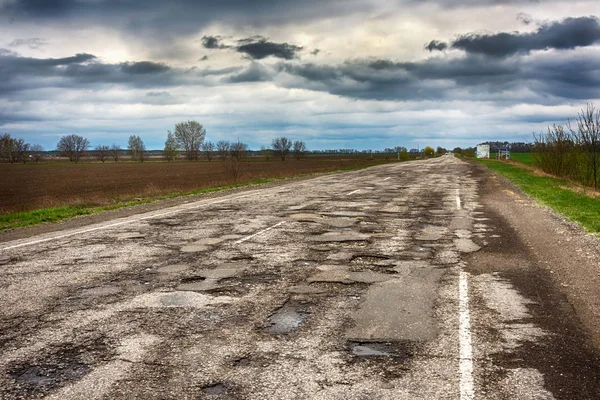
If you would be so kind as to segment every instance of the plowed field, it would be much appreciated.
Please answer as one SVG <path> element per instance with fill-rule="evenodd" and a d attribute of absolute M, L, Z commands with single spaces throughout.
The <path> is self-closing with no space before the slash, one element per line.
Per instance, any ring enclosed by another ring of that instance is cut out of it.
<path fill-rule="evenodd" d="M 377 162 L 366 158 L 316 157 L 303 160 L 271 161 L 250 161 L 241 163 L 241 176 L 235 179 L 232 172 L 225 166 L 232 163 L 219 161 L 205 162 L 181 162 L 107 163 L 88 163 L 72 164 L 59 162 L 21 165 L 0 164 L 0 214 L 32 210 L 41 208 L 80 204 L 106 205 L 127 200 L 178 193 L 231 184 L 236 182 L 248 182 L 261 179 L 280 178 L 362 165 L 370 165 Z"/>

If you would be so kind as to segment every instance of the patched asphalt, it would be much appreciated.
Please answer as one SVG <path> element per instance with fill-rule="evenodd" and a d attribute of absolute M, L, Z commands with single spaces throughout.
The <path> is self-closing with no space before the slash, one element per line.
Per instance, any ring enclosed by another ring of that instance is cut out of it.
<path fill-rule="evenodd" d="M 595 311 L 578 299 L 574 283 L 561 268 L 558 280 L 546 261 L 559 249 L 527 241 L 527 227 L 519 227 L 514 218 L 561 226 L 561 221 L 517 196 L 507 196 L 503 182 L 477 167 L 449 156 L 328 175 L 177 204 L 143 213 L 1 243 L 0 398 L 103 399 L 123 398 L 234 399 L 460 399 L 474 398 L 491 399 L 594 399 L 600 391 L 600 364 L 595 339 L 597 333 L 589 318 Z M 459 276 L 467 276 L 469 298 L 459 298 Z M 466 342 L 472 345 L 467 356 L 473 370 L 463 367 Z M 459 303 L 467 304 L 468 319 Z"/>

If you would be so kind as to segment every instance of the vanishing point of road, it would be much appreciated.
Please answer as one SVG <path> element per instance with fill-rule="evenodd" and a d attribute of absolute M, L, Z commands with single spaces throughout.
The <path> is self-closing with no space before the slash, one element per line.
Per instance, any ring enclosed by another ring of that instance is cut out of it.
<path fill-rule="evenodd" d="M 144 213 L 0 243 L 0 399 L 8 399 L 456 399 L 596 399 L 600 397 L 599 320 L 598 281 L 576 272 L 598 264 L 598 244 L 554 215 L 532 203 L 505 182 L 476 166 L 448 155 L 436 159 L 384 165 L 357 171 L 330 174 L 190 201 Z"/>

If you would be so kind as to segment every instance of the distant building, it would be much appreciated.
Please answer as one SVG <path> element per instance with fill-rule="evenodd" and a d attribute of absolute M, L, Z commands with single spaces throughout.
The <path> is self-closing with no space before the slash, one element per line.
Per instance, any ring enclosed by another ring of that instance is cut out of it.
<path fill-rule="evenodd" d="M 510 145 L 505 145 L 507 146 L 502 146 L 498 147 L 496 155 L 496 158 L 500 160 L 509 160 L 510 158 Z"/>
<path fill-rule="evenodd" d="M 476 156 L 477 158 L 488 159 L 490 158 L 490 146 L 487 144 L 481 144 L 477 146 L 476 152 Z"/>

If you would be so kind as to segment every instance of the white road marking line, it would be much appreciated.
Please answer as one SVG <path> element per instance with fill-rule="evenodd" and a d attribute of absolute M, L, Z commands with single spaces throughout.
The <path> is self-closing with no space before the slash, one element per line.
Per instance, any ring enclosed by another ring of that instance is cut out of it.
<path fill-rule="evenodd" d="M 459 189 L 457 189 L 456 192 L 456 200 L 457 210 L 460 210 L 461 208 L 461 202 L 459 194 Z"/>
<path fill-rule="evenodd" d="M 383 181 L 387 181 L 387 180 L 391 179 L 391 177 L 387 177 L 383 179 Z"/>
<path fill-rule="evenodd" d="M 285 221 L 282 221 L 270 227 L 264 229 L 256 233 L 233 242 L 235 244 L 239 244 L 244 242 L 264 233 L 273 229 L 285 223 Z"/>
<path fill-rule="evenodd" d="M 358 190 L 355 190 L 346 194 L 347 195 L 351 195 L 357 193 L 361 191 L 361 189 L 356 189 Z"/>
<path fill-rule="evenodd" d="M 471 336 L 468 289 L 468 273 L 461 270 L 459 276 L 459 336 L 460 358 L 460 400 L 471 400 L 475 399 L 474 389 L 473 374 L 472 336 Z"/>
<path fill-rule="evenodd" d="M 252 194 L 246 194 L 230 198 L 213 201 L 208 203 L 201 201 L 195 202 L 181 206 L 174 206 L 177 208 L 166 212 L 160 213 L 153 212 L 141 214 L 139 217 L 125 217 L 128 219 L 114 223 L 102 225 L 94 225 L 90 228 L 80 229 L 74 230 L 61 235 L 55 235 L 41 239 L 19 243 L 0 248 L 1 251 L 4 251 L 21 247 L 28 246 L 77 235 L 120 226 L 143 220 L 158 218 L 202 207 L 239 199 L 250 196 Z"/>

